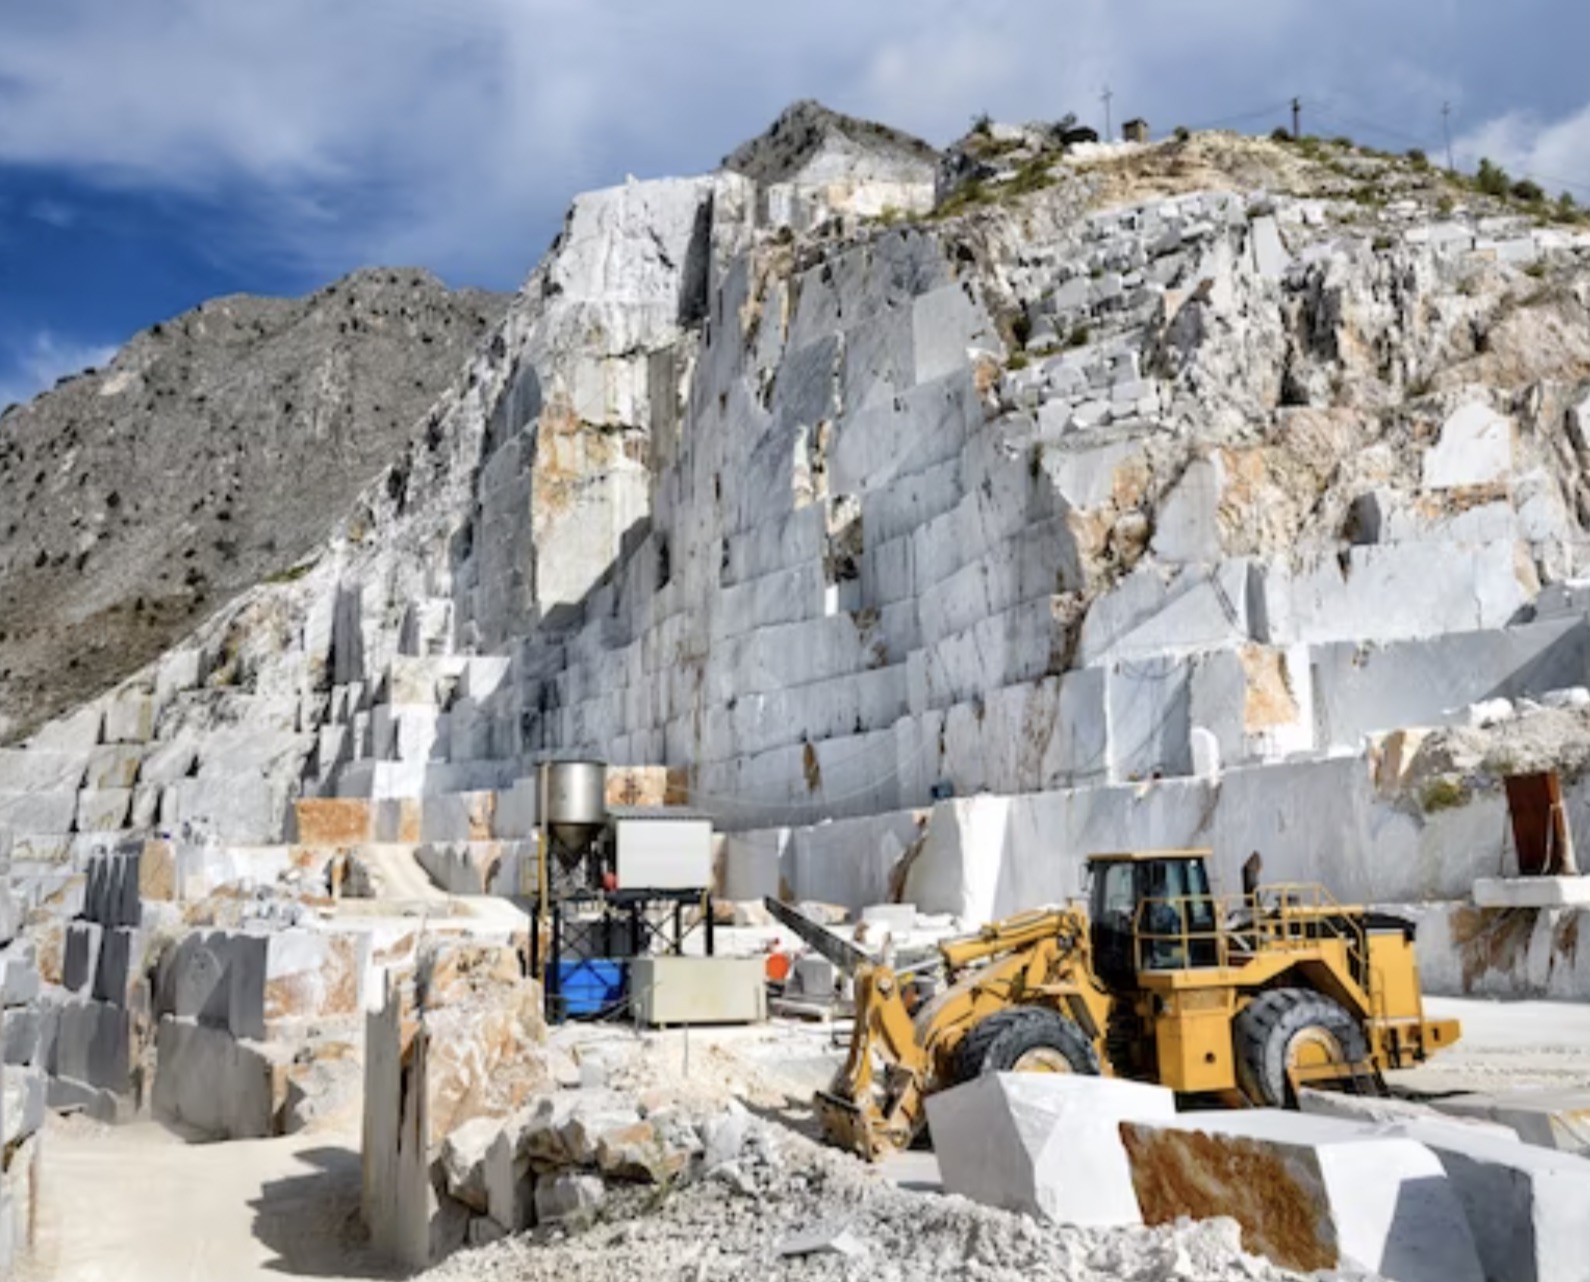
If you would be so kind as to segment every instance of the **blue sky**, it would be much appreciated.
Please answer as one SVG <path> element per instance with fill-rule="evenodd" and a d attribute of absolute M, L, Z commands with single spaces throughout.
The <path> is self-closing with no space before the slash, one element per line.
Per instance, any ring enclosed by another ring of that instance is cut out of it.
<path fill-rule="evenodd" d="M 361 264 L 425 265 L 452 283 L 514 288 L 546 248 L 574 192 L 638 176 L 704 171 L 796 97 L 811 97 L 948 142 L 982 110 L 1004 119 L 1054 118 L 1069 111 L 1100 125 L 1102 86 L 1113 87 L 1115 120 L 1141 113 L 1159 130 L 1228 120 L 1257 132 L 1284 121 L 1289 97 L 1303 97 L 1306 129 L 1389 146 L 1442 149 L 1441 105 L 1448 101 L 1460 164 L 1485 154 L 1590 201 L 1590 85 L 1581 74 L 1590 7 L 1557 0 L 1294 3 L 1289 0 L 957 0 L 813 0 L 779 7 L 717 0 L 0 0 L 0 406 L 106 355 L 140 328 L 223 292 L 303 293 Z"/>

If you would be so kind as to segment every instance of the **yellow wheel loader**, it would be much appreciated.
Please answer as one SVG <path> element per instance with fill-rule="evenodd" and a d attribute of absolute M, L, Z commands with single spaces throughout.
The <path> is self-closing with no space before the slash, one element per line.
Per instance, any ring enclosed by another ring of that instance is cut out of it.
<path fill-rule="evenodd" d="M 921 970 L 897 972 L 778 905 L 779 915 L 854 977 L 855 1022 L 846 1062 L 817 1102 L 827 1137 L 869 1159 L 909 1145 L 923 1129 L 928 1094 L 988 1072 L 1064 1072 L 1114 1076 L 1161 1084 L 1183 1095 L 1233 1106 L 1289 1107 L 1303 1084 L 1384 1094 L 1382 1071 L 1410 1066 L 1458 1040 L 1458 1023 L 1424 1019 L 1410 923 L 1393 916 L 1337 904 L 1318 886 L 1257 886 L 1257 859 L 1249 860 L 1242 897 L 1223 902 L 1210 893 L 1206 850 L 1096 855 L 1089 860 L 1090 911 L 1073 906 L 1018 915 L 938 946 L 942 988 L 933 993 Z"/>

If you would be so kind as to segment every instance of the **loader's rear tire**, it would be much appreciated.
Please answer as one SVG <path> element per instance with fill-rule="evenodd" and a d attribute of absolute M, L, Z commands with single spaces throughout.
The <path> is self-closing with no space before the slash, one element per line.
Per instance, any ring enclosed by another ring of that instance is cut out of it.
<path fill-rule="evenodd" d="M 1049 1008 L 1032 1006 L 1003 1010 L 981 1020 L 962 1038 L 953 1055 L 952 1076 L 958 1084 L 985 1074 L 1004 1072 L 1039 1072 L 1099 1075 L 1100 1067 L 1095 1049 L 1074 1021 Z"/>
<path fill-rule="evenodd" d="M 1346 1009 L 1332 999 L 1309 989 L 1287 988 L 1263 992 L 1236 1017 L 1233 1027 L 1238 1084 L 1250 1101 L 1261 1107 L 1296 1107 L 1288 1074 L 1290 1068 L 1319 1065 L 1330 1062 L 1355 1063 L 1368 1059 L 1368 1045 L 1361 1026 Z"/>

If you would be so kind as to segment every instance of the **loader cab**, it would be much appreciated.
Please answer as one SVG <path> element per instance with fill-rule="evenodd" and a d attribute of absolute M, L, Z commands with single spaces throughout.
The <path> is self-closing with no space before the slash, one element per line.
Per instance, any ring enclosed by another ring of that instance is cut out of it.
<path fill-rule="evenodd" d="M 1091 940 L 1096 971 L 1109 985 L 1129 985 L 1141 971 L 1211 967 L 1219 965 L 1218 918 L 1207 871 L 1207 851 L 1156 851 L 1098 855 L 1089 858 Z"/>

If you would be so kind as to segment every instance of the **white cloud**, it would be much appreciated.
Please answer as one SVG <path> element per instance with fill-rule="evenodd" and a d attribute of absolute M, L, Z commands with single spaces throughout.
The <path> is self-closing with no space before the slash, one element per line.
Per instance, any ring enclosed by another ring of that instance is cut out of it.
<path fill-rule="evenodd" d="M 1268 108 L 1299 92 L 1312 101 L 1334 95 L 1360 117 L 1396 124 L 1413 115 L 1439 129 L 1440 94 L 1462 74 L 1453 50 L 1481 43 L 1462 32 L 1482 19 L 1451 0 L 1413 0 L 1394 9 L 1354 0 L 1324 9 L 1289 0 L 1256 7 L 1248 0 L 1078 0 L 1061 6 L 1050 0 L 813 0 L 792 8 L 707 0 L 336 0 L 137 0 L 56 0 L 7 6 L 0 33 L 0 162 L 65 167 L 93 181 L 214 196 L 246 252 L 285 252 L 320 273 L 365 261 L 413 262 L 496 284 L 529 268 L 573 192 L 624 176 L 703 170 L 797 97 L 813 97 L 947 142 L 983 109 L 1008 118 L 1055 118 L 1069 111 L 1099 124 L 1102 85 L 1115 89 L 1115 120 L 1142 113 L 1161 129 Z M 1570 33 L 1559 32 L 1545 47 L 1571 49 Z"/>
<path fill-rule="evenodd" d="M 1590 103 L 1568 115 L 1549 122 L 1531 111 L 1512 111 L 1488 121 L 1454 142 L 1455 158 L 1461 167 L 1474 169 L 1482 157 L 1491 160 L 1516 177 L 1531 177 L 1554 194 L 1567 187 L 1580 200 L 1590 199 Z"/>
<path fill-rule="evenodd" d="M 21 404 L 53 386 L 59 378 L 91 368 L 99 368 L 108 363 L 118 350 L 117 346 L 77 342 L 44 330 L 9 350 L 9 372 L 0 376 L 0 410 L 13 403 Z"/>

